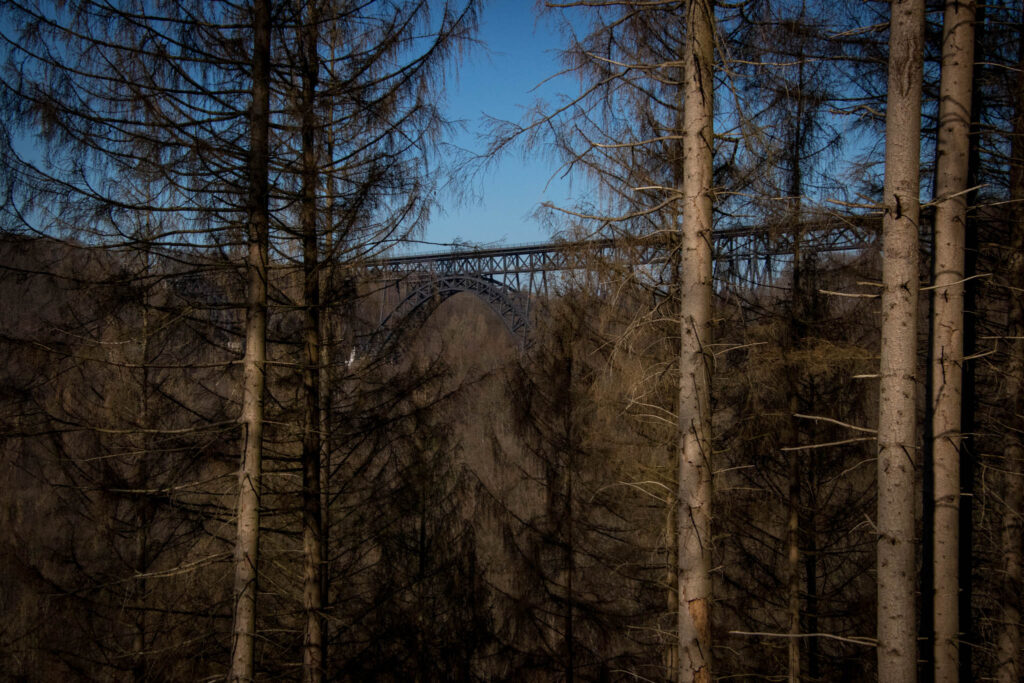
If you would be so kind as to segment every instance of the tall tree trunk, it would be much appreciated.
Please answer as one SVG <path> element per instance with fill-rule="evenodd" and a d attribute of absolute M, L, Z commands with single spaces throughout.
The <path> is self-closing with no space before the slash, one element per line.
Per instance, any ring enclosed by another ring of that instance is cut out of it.
<path fill-rule="evenodd" d="M 934 672 L 937 683 L 959 680 L 958 646 L 959 638 L 959 517 L 963 339 L 964 259 L 968 164 L 973 64 L 973 2 L 961 0 L 947 0 L 945 11 L 940 92 L 936 195 L 938 201 L 935 220 L 933 315 L 932 322 L 932 370 L 931 421 L 934 497 L 934 541 L 933 564 L 934 590 Z"/>
<path fill-rule="evenodd" d="M 335 282 L 334 269 L 336 261 L 334 231 L 334 176 L 327 173 L 324 177 L 325 200 L 323 209 L 324 237 L 323 260 L 319 265 L 321 317 L 319 372 L 320 376 L 320 396 L 321 480 L 320 484 L 321 496 L 323 564 L 320 574 L 321 582 L 321 597 L 325 610 L 330 610 L 330 562 L 329 555 L 331 527 L 330 503 L 331 499 L 330 479 L 332 471 L 333 424 L 331 418 L 333 411 L 333 398 L 332 391 L 335 375 L 332 370 L 334 337 L 332 323 L 332 307 Z M 325 143 L 325 160 L 333 164 L 335 141 L 333 121 L 334 102 L 328 94 L 323 110 L 323 123 L 327 133 Z M 325 642 L 324 657 L 324 675 L 328 678 L 326 651 L 326 643 L 330 641 L 329 623 L 325 618 L 323 637 Z M 329 58 L 332 65 L 336 57 L 336 36 L 330 35 L 328 39 L 330 45 Z"/>
<path fill-rule="evenodd" d="M 565 576 L 565 596 L 566 600 L 564 620 L 565 678 L 566 683 L 573 683 L 575 679 L 574 586 L 575 564 L 574 529 L 574 493 L 573 482 L 577 441 L 574 427 L 573 380 L 573 362 L 574 358 L 573 339 L 566 339 L 567 362 L 564 380 L 563 432 L 566 445 L 561 470 L 564 481 L 561 486 L 563 497 L 560 523 L 563 569 Z"/>
<path fill-rule="evenodd" d="M 800 620 L 800 573 L 801 575 L 799 542 L 800 486 L 800 465 L 797 451 L 788 452 L 788 466 L 788 518 L 787 523 L 788 605 L 789 633 L 792 637 L 788 638 L 788 680 L 792 683 L 798 683 L 801 675 L 800 644 L 801 625 Z M 793 399 L 790 406 L 791 412 L 795 412 Z M 795 429 L 791 433 L 795 435 Z"/>
<path fill-rule="evenodd" d="M 978 451 L 978 443 L 974 436 L 977 429 L 977 361 L 971 358 L 978 353 L 978 286 L 977 271 L 979 244 L 978 227 L 981 220 L 975 211 L 967 216 L 965 242 L 965 276 L 962 381 L 962 393 L 960 461 L 961 467 L 959 535 L 959 600 L 960 634 L 959 659 L 961 680 L 973 680 L 973 656 L 978 640 L 973 611 L 974 581 L 973 571 L 974 563 L 974 493 Z M 980 87 L 974 87 L 972 94 L 972 117 L 969 141 L 969 161 L 968 186 L 974 188 L 980 184 L 981 172 L 981 117 L 985 101 Z M 986 44 L 986 3 L 975 3 L 974 55 L 982 55 Z M 980 84 L 984 66 L 976 57 L 972 81 Z M 979 191 L 975 189 L 968 193 L 968 205 L 976 204 Z"/>
<path fill-rule="evenodd" d="M 305 616 L 302 678 L 306 683 L 318 683 L 323 680 L 325 654 L 323 637 L 324 615 L 322 573 L 324 562 L 323 525 L 321 502 L 320 369 L 320 283 L 317 217 L 317 193 L 319 156 L 315 137 L 316 115 L 316 93 L 319 65 L 316 3 L 311 3 L 302 24 L 302 93 L 301 97 L 302 187 L 300 214 L 303 248 L 304 363 L 303 368 L 304 417 L 302 451 L 302 481 L 304 578 L 303 605 Z"/>
<path fill-rule="evenodd" d="M 802 219 L 802 150 L 804 146 L 804 63 L 802 49 L 796 56 L 798 61 L 797 108 L 793 138 L 790 143 L 790 181 L 788 190 L 791 207 L 789 222 L 796 227 L 793 240 L 792 285 L 789 310 L 787 356 L 802 340 L 804 332 L 802 322 L 801 261 Z M 787 522 L 788 600 L 789 633 L 788 646 L 788 678 L 791 683 L 798 683 L 801 675 L 800 566 L 800 529 L 801 465 L 797 450 L 788 453 L 788 518 Z M 787 418 L 787 445 L 795 446 L 800 438 L 795 416 L 799 411 L 799 384 L 797 368 L 793 367 L 789 372 L 789 414 Z"/>
<path fill-rule="evenodd" d="M 895 0 L 891 3 L 883 224 L 883 283 L 877 476 L 878 486 L 877 602 L 878 680 L 906 683 L 916 680 L 916 631 L 915 500 L 917 356 L 917 331 L 919 280 L 918 248 L 920 136 L 924 14 L 924 0 Z"/>
<path fill-rule="evenodd" d="M 677 525 L 678 507 L 674 491 L 668 495 L 666 507 L 665 528 L 665 535 L 667 543 L 666 558 L 667 569 L 666 574 L 666 580 L 668 587 L 667 596 L 667 611 L 672 614 L 677 613 L 679 607 L 678 588 L 679 565 L 678 558 L 678 529 Z M 666 680 L 675 681 L 679 669 L 678 646 L 678 639 L 669 642 L 663 653 L 663 662 L 666 672 Z"/>
<path fill-rule="evenodd" d="M 711 507 L 712 487 L 710 385 L 710 334 L 712 279 L 712 200 L 713 102 L 712 69 L 714 38 L 713 4 L 708 0 L 688 0 L 686 12 L 686 44 L 684 56 L 683 201 L 681 230 L 679 400 L 679 457 L 677 529 L 678 537 L 678 682 L 711 683 L 711 647 L 710 608 L 712 593 L 711 570 Z"/>
<path fill-rule="evenodd" d="M 249 682 L 254 678 L 256 616 L 263 428 L 267 313 L 267 280 L 269 241 L 269 172 L 270 0 L 255 0 L 253 9 L 252 102 L 250 116 L 250 144 L 248 168 L 247 285 L 246 340 L 242 413 L 242 460 L 240 469 L 235 558 L 233 637 L 229 681 Z"/>
<path fill-rule="evenodd" d="M 150 477 L 151 437 L 149 431 L 152 425 L 150 410 L 149 341 L 150 327 L 149 323 L 150 305 L 148 291 L 148 279 L 151 273 L 151 259 L 147 241 L 143 255 L 143 272 L 147 280 L 141 304 L 141 321 L 139 359 L 139 388 L 138 419 L 141 432 L 138 437 L 134 485 L 137 491 L 135 515 L 136 519 L 134 559 L 136 605 L 132 651 L 132 679 L 138 682 L 148 680 L 146 653 L 147 631 L 146 607 L 147 593 L 147 575 L 150 563 L 149 548 L 149 533 L 152 522 L 152 512 L 148 490 Z"/>
<path fill-rule="evenodd" d="M 1021 519 L 1024 514 L 1024 446 L 1021 435 L 1024 431 L 1024 297 L 1019 293 L 1024 287 L 1024 215 L 1021 208 L 1024 204 L 1024 34 L 1018 27 L 1018 61 L 1012 130 L 1010 178 L 1010 196 L 1012 203 L 1010 262 L 1007 269 L 1008 284 L 1016 290 L 1009 290 L 1010 307 L 1007 334 L 1010 341 L 1010 361 L 1006 369 L 1005 404 L 1009 409 L 1009 429 L 1005 430 L 1003 490 L 1004 507 L 1002 520 L 1003 580 L 1000 627 L 997 639 L 997 680 L 1001 683 L 1019 681 L 1024 671 L 1021 662 L 1021 619 L 1022 559 L 1024 544 Z"/>

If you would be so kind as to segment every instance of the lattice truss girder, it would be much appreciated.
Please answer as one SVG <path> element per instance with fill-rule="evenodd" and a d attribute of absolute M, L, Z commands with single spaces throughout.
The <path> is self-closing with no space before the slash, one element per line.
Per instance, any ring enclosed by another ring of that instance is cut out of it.
<path fill-rule="evenodd" d="M 397 279 L 416 274 L 430 274 L 436 277 L 467 275 L 482 277 L 519 291 L 536 292 L 552 281 L 549 274 L 586 271 L 595 263 L 626 263 L 637 266 L 670 263 L 671 243 L 670 239 L 645 237 L 641 239 L 603 239 L 580 242 L 557 242 L 496 248 L 460 250 L 379 259 L 366 265 L 370 272 L 385 280 Z M 714 245 L 715 271 L 721 285 L 735 284 L 748 287 L 771 284 L 790 262 L 796 239 L 800 239 L 800 249 L 805 253 L 857 254 L 874 242 L 875 231 L 863 221 L 847 220 L 824 228 L 816 226 L 776 233 L 766 229 L 739 228 L 715 231 Z"/>

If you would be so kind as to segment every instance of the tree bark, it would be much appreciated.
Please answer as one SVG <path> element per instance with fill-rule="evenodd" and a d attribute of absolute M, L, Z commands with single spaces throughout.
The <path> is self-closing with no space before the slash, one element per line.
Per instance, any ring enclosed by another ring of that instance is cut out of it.
<path fill-rule="evenodd" d="M 316 4 L 311 3 L 302 24 L 302 89 L 301 102 L 302 188 L 300 214 L 303 248 L 304 365 L 303 370 L 304 416 L 302 451 L 302 481 L 304 578 L 303 605 L 305 616 L 302 678 L 306 683 L 318 683 L 323 680 L 325 657 L 323 635 L 324 617 L 323 588 L 321 576 L 324 564 L 323 523 L 321 506 L 320 363 L 320 283 L 317 214 L 318 152 L 315 133 L 316 121 L 316 93 L 319 66 Z"/>
<path fill-rule="evenodd" d="M 147 575 L 150 563 L 149 548 L 150 541 L 149 534 L 153 516 L 148 491 L 150 480 L 151 439 L 149 432 L 152 428 L 150 405 L 150 386 L 151 380 L 149 372 L 150 348 L 149 342 L 150 328 L 149 322 L 150 308 L 148 289 L 143 292 L 141 304 L 141 328 L 139 338 L 139 399 L 138 406 L 139 424 L 142 430 L 138 437 L 138 448 L 135 471 L 135 488 L 140 492 L 135 511 L 136 523 L 134 556 L 136 608 L 134 623 L 132 679 L 138 682 L 148 680 L 146 648 L 149 637 L 147 630 Z M 151 273 L 151 258 L 147 241 L 143 254 L 143 273 L 148 278 Z"/>
<path fill-rule="evenodd" d="M 575 679 L 575 659 L 574 583 L 575 567 L 574 525 L 574 495 L 573 480 L 575 469 L 575 453 L 577 446 L 576 432 L 574 428 L 573 397 L 573 340 L 569 339 L 566 343 L 567 353 L 567 363 L 563 396 L 565 402 L 562 427 L 566 445 L 561 466 L 563 502 L 560 524 L 560 542 L 563 552 L 563 569 L 565 576 L 565 593 L 566 601 L 564 619 L 565 678 L 566 683 L 573 683 Z"/>
<path fill-rule="evenodd" d="M 882 321 L 878 439 L 877 651 L 879 680 L 906 683 L 916 680 L 915 468 L 917 459 L 916 424 L 918 295 L 919 291 L 918 232 L 919 220 L 920 110 L 922 80 L 924 0 L 894 0 L 891 5 L 884 196 Z"/>
<path fill-rule="evenodd" d="M 967 185 L 973 65 L 973 3 L 960 0 L 947 0 L 945 11 L 940 92 L 936 193 L 932 341 L 932 361 L 931 430 L 934 479 L 934 542 L 933 565 L 934 587 L 934 672 L 937 683 L 956 681 L 959 677 L 958 649 L 959 635 L 959 520 L 963 337 L 965 227 L 967 203 Z"/>
<path fill-rule="evenodd" d="M 711 240 L 712 234 L 712 191 L 713 109 L 712 68 L 714 38 L 713 5 L 707 0 L 689 0 L 686 11 L 686 45 L 684 55 L 683 195 L 681 238 L 680 298 L 679 457 L 677 530 L 678 536 L 678 681 L 710 682 L 712 665 L 710 620 L 711 588 L 711 500 L 712 488 L 710 398 L 710 333 L 712 278 Z"/>
<path fill-rule="evenodd" d="M 800 642 L 801 627 L 800 616 L 800 555 L 799 542 L 800 464 L 796 450 L 789 453 L 788 472 L 789 488 L 787 532 L 788 596 L 789 633 L 792 637 L 788 639 L 788 680 L 792 683 L 798 683 L 801 675 Z"/>
<path fill-rule="evenodd" d="M 818 574 L 817 523 L 813 500 L 804 525 L 807 542 L 803 552 L 803 559 L 807 596 L 806 615 L 807 625 L 805 631 L 809 633 L 819 633 L 817 578 Z M 810 638 L 807 647 L 807 677 L 812 681 L 819 680 L 819 638 Z M 816 478 L 810 482 L 809 489 L 813 491 L 817 482 Z"/>
<path fill-rule="evenodd" d="M 798 53 L 797 110 L 794 123 L 793 138 L 790 143 L 790 167 L 789 200 L 792 205 L 790 219 L 796 230 L 793 243 L 792 280 L 788 323 L 789 335 L 785 350 L 790 353 L 803 339 L 801 278 L 802 272 L 801 256 L 802 222 L 802 150 L 804 146 L 804 57 L 801 49 Z M 801 464 L 797 450 L 788 453 L 788 504 L 787 537 L 789 634 L 793 637 L 788 639 L 788 681 L 798 683 L 801 676 L 800 546 Z M 789 374 L 789 414 L 787 418 L 787 445 L 796 446 L 799 436 L 795 415 L 799 412 L 798 380 L 792 379 L 798 375 L 794 368 Z"/>
<path fill-rule="evenodd" d="M 321 584 L 321 597 L 325 611 L 330 606 L 330 573 L 329 550 L 331 542 L 330 485 L 332 471 L 333 425 L 331 418 L 334 405 L 332 391 L 336 375 L 332 370 L 334 343 L 332 306 L 335 286 L 334 270 L 336 261 L 334 234 L 335 221 L 334 200 L 335 192 L 334 179 L 331 174 L 324 174 L 325 199 L 322 211 L 324 230 L 323 259 L 318 268 L 320 283 L 320 337 L 319 354 L 321 474 L 320 490 L 321 494 L 321 539 L 323 550 L 323 562 L 320 574 Z M 324 156 L 330 164 L 334 159 L 334 100 L 327 94 L 326 102 L 322 108 L 323 124 L 326 130 Z M 336 57 L 337 41 L 333 32 L 328 36 L 329 58 L 332 64 Z M 325 619 L 323 637 L 325 642 L 324 657 L 324 676 L 328 676 L 326 665 L 326 642 L 330 641 L 329 624 Z"/>
<path fill-rule="evenodd" d="M 235 558 L 233 637 L 229 680 L 245 682 L 254 680 L 257 584 L 260 519 L 260 501 L 267 321 L 267 277 L 269 242 L 269 173 L 270 9 L 269 0 L 255 0 L 253 8 L 252 101 L 250 116 L 250 144 L 248 168 L 247 285 L 246 339 L 242 413 L 242 460 L 240 469 Z"/>

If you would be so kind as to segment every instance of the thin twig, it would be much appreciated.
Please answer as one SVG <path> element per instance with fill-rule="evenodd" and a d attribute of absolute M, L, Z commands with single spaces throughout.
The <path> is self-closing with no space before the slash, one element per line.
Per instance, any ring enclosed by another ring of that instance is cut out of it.
<path fill-rule="evenodd" d="M 844 297 L 857 298 L 871 298 L 869 299 L 879 298 L 879 294 L 850 293 L 846 293 L 827 290 L 818 290 L 821 294 Z"/>
<path fill-rule="evenodd" d="M 942 288 L 945 287 L 950 287 L 967 282 L 967 281 L 978 278 L 984 278 L 991 277 L 992 273 L 983 273 L 970 276 L 954 282 L 941 284 L 936 284 L 920 287 L 920 291 L 924 291 Z"/>
<path fill-rule="evenodd" d="M 877 430 L 868 428 L 861 427 L 840 421 L 829 417 L 809 415 L 794 413 L 794 417 L 804 419 L 827 422 L 858 431 L 873 434 L 877 434 Z"/>
<path fill-rule="evenodd" d="M 786 633 L 760 632 L 734 631 L 729 631 L 729 634 L 768 637 L 796 638 L 815 637 L 833 639 L 838 641 L 868 646 L 873 647 L 877 647 L 877 639 L 866 637 L 846 637 L 825 633 L 790 634 Z"/>
<path fill-rule="evenodd" d="M 780 451 L 785 452 L 816 449 L 848 444 L 852 443 L 875 440 L 875 437 L 857 437 L 855 438 L 832 442 L 816 444 L 802 446 L 786 447 L 780 448 Z"/>

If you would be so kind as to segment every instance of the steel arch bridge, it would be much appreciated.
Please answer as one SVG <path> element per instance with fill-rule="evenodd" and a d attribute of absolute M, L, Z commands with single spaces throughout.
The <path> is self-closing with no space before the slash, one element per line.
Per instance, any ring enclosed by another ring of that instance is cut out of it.
<path fill-rule="evenodd" d="M 429 317 L 440 304 L 456 294 L 467 293 L 475 295 L 500 317 L 509 333 L 518 340 L 525 341 L 529 328 L 529 293 L 515 290 L 488 275 L 469 273 L 452 273 L 440 275 L 418 273 L 402 281 L 406 290 L 399 304 L 381 321 L 381 329 L 390 330 L 396 325 L 419 324 Z"/>
<path fill-rule="evenodd" d="M 381 317 L 381 330 L 422 322 L 442 303 L 458 293 L 469 293 L 479 298 L 501 318 L 511 335 L 525 344 L 530 327 L 530 300 L 535 296 L 549 293 L 566 282 L 567 275 L 591 270 L 597 262 L 603 261 L 648 268 L 647 277 L 667 281 L 672 263 L 673 237 L 664 234 L 633 238 L 611 238 L 569 242 L 561 241 L 490 248 L 472 248 L 380 258 L 365 263 L 370 278 L 395 289 L 396 306 Z M 717 287 L 752 289 L 771 285 L 789 268 L 797 242 L 804 253 L 858 254 L 875 243 L 878 229 L 877 220 L 847 216 L 775 230 L 766 227 L 717 229 L 713 236 L 714 277 Z"/>

